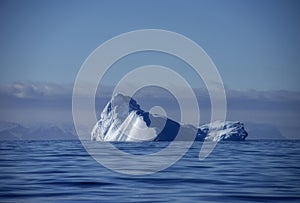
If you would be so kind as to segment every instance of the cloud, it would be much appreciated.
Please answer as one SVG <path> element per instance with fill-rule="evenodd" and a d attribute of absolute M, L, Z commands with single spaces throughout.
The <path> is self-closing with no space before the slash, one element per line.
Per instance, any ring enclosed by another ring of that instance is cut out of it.
<path fill-rule="evenodd" d="M 289 110 L 300 111 L 300 92 L 286 91 L 282 90 L 276 91 L 257 91 L 255 90 L 241 91 L 227 89 L 226 91 L 227 95 L 228 109 L 242 109 L 265 110 Z"/>
<path fill-rule="evenodd" d="M 0 104 L 3 106 L 4 99 L 12 104 L 22 102 L 24 106 L 26 103 L 34 105 L 46 103 L 65 106 L 66 100 L 71 105 L 73 86 L 72 84 L 60 84 L 36 82 L 15 82 L 17 83 L 0 84 L 0 94 L 1 100 Z M 300 110 L 300 92 L 280 90 L 278 91 L 258 91 L 254 90 L 242 91 L 226 89 L 226 94 L 228 106 L 229 109 L 253 109 L 257 110 L 264 109 L 289 109 Z M 136 99 L 143 98 L 167 100 L 171 97 L 171 93 L 159 87 L 148 87 L 139 91 L 135 96 Z M 206 106 L 210 107 L 210 99 L 207 90 L 203 88 L 201 89 L 193 89 L 200 103 Z M 96 100 L 106 99 L 110 99 L 113 91 L 113 87 L 103 86 L 97 89 Z M 79 90 L 83 97 L 84 97 L 90 86 L 87 86 Z M 180 96 L 184 98 L 186 92 L 182 91 Z M 6 103 L 7 106 L 10 103 Z"/>
<path fill-rule="evenodd" d="M 72 101 L 71 97 L 72 93 L 72 85 L 62 85 L 49 83 L 31 82 L 14 82 L 16 83 L 2 84 L 0 86 L 0 120 L 5 120 L 24 123 L 64 121 L 62 122 L 71 121 L 72 117 L 71 112 L 71 107 Z"/>
<path fill-rule="evenodd" d="M 60 84 L 36 82 L 18 82 L 14 83 L 0 84 L 0 109 L 1 111 L 0 120 L 21 121 L 27 122 L 54 121 L 68 121 L 72 122 L 72 98 L 73 84 Z M 286 91 L 282 90 L 278 91 L 259 91 L 253 90 L 243 91 L 226 89 L 227 105 L 227 120 L 239 120 L 243 122 L 254 122 L 271 124 L 278 128 L 282 132 L 288 134 L 294 133 L 296 136 L 300 129 L 300 92 Z M 156 105 L 163 107 L 171 118 L 175 119 L 180 117 L 180 112 L 178 115 L 178 104 L 175 99 L 169 92 L 158 87 L 148 87 L 137 92 L 135 98 L 142 107 L 147 110 Z M 207 90 L 203 88 L 194 89 L 198 99 L 201 116 L 201 121 L 206 122 L 210 121 L 210 98 Z M 95 99 L 97 115 L 98 115 L 111 97 L 113 91 L 113 87 L 101 86 L 97 91 Z M 84 98 L 89 89 L 89 85 L 80 89 L 80 94 Z M 185 98 L 185 92 L 181 91 L 181 97 Z M 189 113 L 194 113 L 193 109 L 189 109 Z"/>
<path fill-rule="evenodd" d="M 67 96 L 71 95 L 72 85 L 61 85 L 52 83 L 30 82 L 14 82 L 16 83 L 5 84 L 1 84 L 0 87 L 0 95 L 3 96 L 9 96 L 13 98 L 26 99 L 40 99 L 44 98 L 47 99 L 56 98 L 62 96 Z"/>

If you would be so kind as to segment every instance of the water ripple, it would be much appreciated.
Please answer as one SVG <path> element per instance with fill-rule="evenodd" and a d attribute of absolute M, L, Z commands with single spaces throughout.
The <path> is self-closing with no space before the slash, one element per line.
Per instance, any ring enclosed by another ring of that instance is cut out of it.
<path fill-rule="evenodd" d="M 84 202 L 200 202 L 296 202 L 300 202 L 300 141 L 263 141 L 259 142 L 253 141 L 219 143 L 211 155 L 203 161 L 198 161 L 198 155 L 202 142 L 196 142 L 185 156 L 173 166 L 161 172 L 147 176 L 137 177 L 122 175 L 106 169 L 89 156 L 79 141 L 16 141 L 12 142 L 0 142 L 0 202 Z M 140 151 L 153 152 L 144 149 L 150 147 L 157 151 L 166 146 L 169 143 L 116 143 L 117 147 L 138 155 Z M 104 156 L 111 156 L 108 151 Z"/>

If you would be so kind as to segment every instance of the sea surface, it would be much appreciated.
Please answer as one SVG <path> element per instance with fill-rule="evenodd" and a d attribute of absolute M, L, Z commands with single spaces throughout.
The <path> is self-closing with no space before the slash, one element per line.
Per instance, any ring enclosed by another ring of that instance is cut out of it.
<path fill-rule="evenodd" d="M 162 171 L 148 175 L 136 176 L 120 174 L 102 166 L 89 155 L 80 141 L 1 141 L 0 146 L 0 202 L 124 202 L 263 202 L 300 202 L 300 141 L 259 141 L 225 142 L 219 143 L 209 157 L 200 161 L 198 157 L 202 142 L 195 142 L 186 155 L 172 166 Z M 150 148 L 158 151 L 166 146 L 165 142 L 149 143 L 120 143 L 114 144 L 120 149 L 136 154 L 146 151 Z M 102 156 L 111 156 L 109 151 Z M 101 147 L 101 143 L 93 143 Z"/>

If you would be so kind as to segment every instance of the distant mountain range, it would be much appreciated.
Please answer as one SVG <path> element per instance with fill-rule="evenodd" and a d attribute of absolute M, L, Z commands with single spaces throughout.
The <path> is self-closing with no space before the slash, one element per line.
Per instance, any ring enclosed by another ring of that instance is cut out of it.
<path fill-rule="evenodd" d="M 0 140 L 67 140 L 78 139 L 74 126 L 70 124 L 61 125 L 51 124 L 38 124 L 34 126 L 29 127 L 25 127 L 20 124 L 17 123 L 1 121 L 0 124 Z"/>
<path fill-rule="evenodd" d="M 31 125 L 30 127 L 23 125 L 14 122 L 0 121 L 0 140 L 71 140 L 78 139 L 78 137 L 73 124 L 41 124 Z M 269 124 L 251 123 L 245 122 L 245 128 L 247 129 L 248 135 L 247 140 L 273 139 L 277 140 L 281 140 L 286 139 L 281 133 L 275 126 Z"/>

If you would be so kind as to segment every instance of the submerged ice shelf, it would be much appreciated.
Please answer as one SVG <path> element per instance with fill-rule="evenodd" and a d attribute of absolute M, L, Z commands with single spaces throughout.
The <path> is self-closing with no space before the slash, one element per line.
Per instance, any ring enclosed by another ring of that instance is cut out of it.
<path fill-rule="evenodd" d="M 206 140 L 217 141 L 238 141 L 245 140 L 248 134 L 244 128 L 243 123 L 236 121 L 228 121 L 222 122 L 218 121 L 198 127 L 190 125 L 184 125 L 165 117 L 151 114 L 142 110 L 135 100 L 130 97 L 119 94 L 112 98 L 107 104 L 101 114 L 100 119 L 95 125 L 91 133 L 91 139 L 97 141 L 120 141 L 129 142 L 152 141 L 171 141 L 175 139 L 178 133 L 179 129 L 186 135 L 178 140 L 187 140 L 191 139 L 192 135 L 196 135 L 195 141 L 202 141 Z"/>

